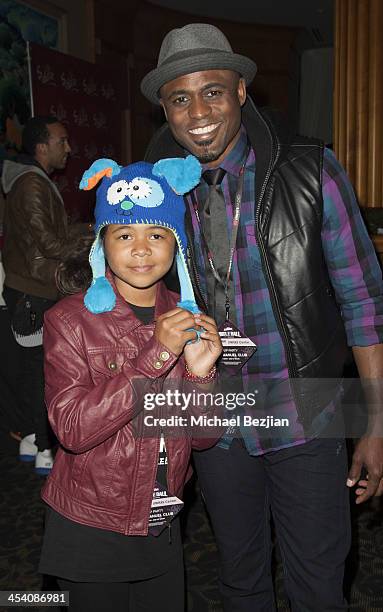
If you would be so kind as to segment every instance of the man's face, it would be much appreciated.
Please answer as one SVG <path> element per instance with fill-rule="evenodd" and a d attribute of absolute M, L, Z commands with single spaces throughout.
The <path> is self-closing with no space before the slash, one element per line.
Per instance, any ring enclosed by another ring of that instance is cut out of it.
<path fill-rule="evenodd" d="M 211 166 L 218 166 L 224 158 L 234 146 L 238 138 L 241 121 L 241 108 L 246 99 L 246 89 L 245 82 L 236 72 L 229 70 L 208 70 L 189 74 L 178 78 L 163 85 L 160 90 L 160 100 L 173 135 L 177 142 L 195 156 L 203 163 L 211 163 Z"/>
<path fill-rule="evenodd" d="M 65 168 L 69 154 L 71 150 L 68 140 L 68 134 L 66 129 L 62 124 L 57 122 L 57 123 L 48 124 L 47 127 L 49 134 L 48 143 L 39 145 L 44 158 L 44 166 L 50 171 L 61 169 Z"/>

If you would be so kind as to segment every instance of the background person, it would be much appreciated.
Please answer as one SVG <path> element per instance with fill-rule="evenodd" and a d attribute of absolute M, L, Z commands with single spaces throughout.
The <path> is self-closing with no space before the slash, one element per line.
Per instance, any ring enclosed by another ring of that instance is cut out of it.
<path fill-rule="evenodd" d="M 53 171 L 65 169 L 70 151 L 67 129 L 54 117 L 33 117 L 27 122 L 23 131 L 23 148 L 25 152 L 17 161 L 4 160 L 1 182 L 6 198 L 4 221 L 4 241 L 2 258 L 5 274 L 3 295 L 15 330 L 21 326 L 22 334 L 15 337 L 23 345 L 18 348 L 20 401 L 27 423 L 21 424 L 20 458 L 26 461 L 34 461 L 36 472 L 43 475 L 49 473 L 53 462 L 51 448 L 53 441 L 49 427 L 44 399 L 42 328 L 43 313 L 59 298 L 55 282 L 55 272 L 58 262 L 67 251 L 69 235 L 85 229 L 80 225 L 69 228 L 63 200 L 56 185 L 50 178 Z"/>

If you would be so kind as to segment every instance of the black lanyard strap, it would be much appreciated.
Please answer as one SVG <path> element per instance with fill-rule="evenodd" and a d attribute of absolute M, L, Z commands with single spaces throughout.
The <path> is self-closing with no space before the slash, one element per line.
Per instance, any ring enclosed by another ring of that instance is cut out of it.
<path fill-rule="evenodd" d="M 229 288 L 230 282 L 230 278 L 233 262 L 237 238 L 240 219 L 242 198 L 243 193 L 244 175 L 246 164 L 250 151 L 250 147 L 248 144 L 243 163 L 240 169 L 237 188 L 234 205 L 233 221 L 230 241 L 229 254 L 229 258 L 225 280 L 221 278 L 214 264 L 213 255 L 209 247 L 203 230 L 199 213 L 198 206 L 194 191 L 191 193 L 191 197 L 194 213 L 199 226 L 200 233 L 203 247 L 205 251 L 207 259 L 213 274 L 217 282 L 225 285 L 225 304 L 226 320 L 229 320 L 230 309 Z"/>

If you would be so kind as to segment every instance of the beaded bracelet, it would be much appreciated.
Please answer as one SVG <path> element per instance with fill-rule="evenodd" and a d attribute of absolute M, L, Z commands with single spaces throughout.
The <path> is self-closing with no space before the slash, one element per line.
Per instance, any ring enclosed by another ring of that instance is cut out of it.
<path fill-rule="evenodd" d="M 194 382 L 201 383 L 208 383 L 212 381 L 216 376 L 217 370 L 215 365 L 214 365 L 206 376 L 198 376 L 193 374 L 189 369 L 186 363 L 185 364 L 185 370 L 184 375 L 183 377 L 187 380 Z"/>

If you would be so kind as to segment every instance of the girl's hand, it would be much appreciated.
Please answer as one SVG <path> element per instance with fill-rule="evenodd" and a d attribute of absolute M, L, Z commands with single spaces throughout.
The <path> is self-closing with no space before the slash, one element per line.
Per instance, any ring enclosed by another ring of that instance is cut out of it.
<path fill-rule="evenodd" d="M 195 339 L 195 331 L 185 331 L 195 326 L 195 322 L 194 315 L 186 310 L 178 307 L 162 315 L 157 319 L 155 329 L 154 335 L 158 341 L 170 350 L 174 354 L 178 356 L 181 354 L 187 342 Z"/>
<path fill-rule="evenodd" d="M 193 316 L 194 319 L 193 324 L 194 327 L 203 327 L 206 331 L 202 332 L 199 341 L 186 345 L 184 349 L 184 357 L 189 370 L 194 375 L 202 377 L 207 376 L 222 352 L 222 345 L 215 321 L 210 317 L 204 314 L 200 313 Z M 195 333 L 193 333 L 193 339 L 195 339 Z"/>

